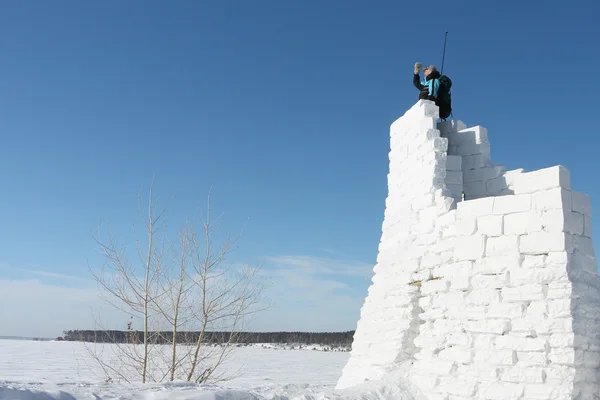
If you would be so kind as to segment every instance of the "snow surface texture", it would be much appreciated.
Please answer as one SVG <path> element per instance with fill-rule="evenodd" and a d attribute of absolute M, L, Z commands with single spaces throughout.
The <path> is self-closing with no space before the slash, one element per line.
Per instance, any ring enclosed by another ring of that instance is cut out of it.
<path fill-rule="evenodd" d="M 239 348 L 232 359 L 226 361 L 226 368 L 235 370 L 242 369 L 241 373 L 231 380 L 214 385 L 200 385 L 184 382 L 157 384 L 105 382 L 103 371 L 93 359 L 85 343 L 48 341 L 0 340 L 0 400 L 192 400 L 254 400 L 267 399 L 271 400 L 378 399 L 415 400 L 411 394 L 415 388 L 386 383 L 359 385 L 336 394 L 334 387 L 349 356 L 348 352 L 319 351 L 319 346 L 299 350 L 280 345 L 253 345 Z"/>
<path fill-rule="evenodd" d="M 338 389 L 382 379 L 400 369 L 405 370 L 404 379 L 417 386 L 422 397 L 431 400 L 478 399 L 600 399 L 600 284 L 592 241 L 590 197 L 570 189 L 570 172 L 561 165 L 526 173 L 522 169 L 506 172 L 501 165 L 492 164 L 486 128 L 478 126 L 469 128 L 459 120 L 436 124 L 438 109 L 432 102 L 421 100 L 391 125 L 389 189 L 375 273 L 361 312 L 350 357 L 337 384 Z"/>

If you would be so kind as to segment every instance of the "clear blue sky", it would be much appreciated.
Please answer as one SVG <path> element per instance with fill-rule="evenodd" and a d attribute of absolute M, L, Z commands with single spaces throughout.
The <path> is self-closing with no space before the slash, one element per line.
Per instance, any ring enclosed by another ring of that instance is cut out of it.
<path fill-rule="evenodd" d="M 444 31 L 449 31 L 445 71 L 453 80 L 454 116 L 470 125 L 484 125 L 490 132 L 493 160 L 508 167 L 531 170 L 561 164 L 570 169 L 573 187 L 592 196 L 594 210 L 600 203 L 597 183 L 600 81 L 597 77 L 600 3 L 593 1 L 543 3 L 516 1 L 494 3 L 477 1 L 409 2 L 387 1 L 133 1 L 76 2 L 4 1 L 0 11 L 0 191 L 0 302 L 0 334 L 57 336 L 64 329 L 89 328 L 94 288 L 88 280 L 87 264 L 101 265 L 92 237 L 101 221 L 110 220 L 118 238 L 130 239 L 131 224 L 137 223 L 137 194 L 156 174 L 156 189 L 162 204 L 175 195 L 168 218 L 174 225 L 201 209 L 212 184 L 214 209 L 225 212 L 227 226 L 235 228 L 249 221 L 236 262 L 261 258 L 279 286 L 270 293 L 278 303 L 255 327 L 264 330 L 354 330 L 377 253 L 387 189 L 388 126 L 416 101 L 417 93 L 411 82 L 414 61 L 440 66 Z"/>

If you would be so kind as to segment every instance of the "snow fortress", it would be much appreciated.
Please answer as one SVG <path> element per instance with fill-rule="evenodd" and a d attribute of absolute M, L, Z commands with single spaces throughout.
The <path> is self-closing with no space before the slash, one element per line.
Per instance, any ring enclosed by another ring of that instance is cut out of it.
<path fill-rule="evenodd" d="M 469 128 L 458 120 L 437 124 L 438 109 L 433 102 L 421 100 L 391 125 L 389 188 L 375 273 L 358 322 L 350 358 L 337 385 L 338 390 L 372 381 L 381 381 L 401 368 L 408 368 L 410 385 L 418 389 L 417 397 L 432 400 L 476 399 L 600 399 L 600 283 L 592 240 L 590 197 L 571 189 L 569 171 L 560 165 L 526 173 L 522 169 L 509 171 L 491 162 L 487 130 L 480 126 Z"/>

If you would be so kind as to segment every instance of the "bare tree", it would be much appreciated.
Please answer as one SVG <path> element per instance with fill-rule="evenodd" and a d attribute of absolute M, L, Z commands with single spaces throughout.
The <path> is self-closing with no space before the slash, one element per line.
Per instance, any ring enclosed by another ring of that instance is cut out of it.
<path fill-rule="evenodd" d="M 259 269 L 246 265 L 235 268 L 226 262 L 227 257 L 234 249 L 241 235 L 236 236 L 228 235 L 219 246 L 215 246 L 214 239 L 218 235 L 220 217 L 213 222 L 211 218 L 209 197 L 206 216 L 201 219 L 202 233 L 200 237 L 193 230 L 188 232 L 194 276 L 193 282 L 197 293 L 199 295 L 198 308 L 193 307 L 194 317 L 200 324 L 200 330 L 189 366 L 187 380 L 202 383 L 215 376 L 215 370 L 230 356 L 234 344 L 240 342 L 240 336 L 246 317 L 261 309 L 260 304 L 264 287 L 258 276 Z M 217 341 L 220 345 L 215 352 L 206 351 L 202 344 L 207 342 L 207 334 L 210 330 L 213 334 L 212 341 Z M 220 337 L 214 337 L 214 332 L 221 332 Z M 213 360 L 206 364 L 207 359 Z"/>
<path fill-rule="evenodd" d="M 159 235 L 158 231 L 165 226 L 164 216 L 165 210 L 155 214 L 151 186 L 147 213 L 142 213 L 148 247 L 142 250 L 137 244 L 138 262 L 137 268 L 129 263 L 125 250 L 117 245 L 109 233 L 107 241 L 98 241 L 110 273 L 104 268 L 99 272 L 91 271 L 106 301 L 118 309 L 141 321 L 143 338 L 140 343 L 135 339 L 139 336 L 132 330 L 132 323 L 128 324 L 129 337 L 124 344 L 115 342 L 114 348 L 122 356 L 118 359 L 124 368 L 134 369 L 143 382 L 183 379 L 198 383 L 213 382 L 230 378 L 223 365 L 242 340 L 241 333 L 252 314 L 269 307 L 263 296 L 265 289 L 259 267 L 232 263 L 228 258 L 237 247 L 243 231 L 236 235 L 226 234 L 220 237 L 221 216 L 211 220 L 210 191 L 205 216 L 201 216 L 199 233 L 190 220 L 178 230 L 178 239 L 174 244 L 167 234 Z M 114 375 L 127 380 L 126 373 L 114 365 L 102 365 L 104 372 L 113 371 Z M 102 358 L 95 354 L 96 361 L 103 363 Z"/>

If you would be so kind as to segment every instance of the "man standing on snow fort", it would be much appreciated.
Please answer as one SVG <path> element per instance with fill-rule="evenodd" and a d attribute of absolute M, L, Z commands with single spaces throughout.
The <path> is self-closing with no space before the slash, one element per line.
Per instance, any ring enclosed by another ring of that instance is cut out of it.
<path fill-rule="evenodd" d="M 440 84 L 440 80 L 439 79 L 441 75 L 433 64 L 425 68 L 424 72 L 425 80 L 420 82 L 420 72 L 422 68 L 422 63 L 416 62 L 414 68 L 414 72 L 413 83 L 416 88 L 420 90 L 419 100 L 423 99 L 430 100 L 435 102 L 438 96 L 438 92 Z"/>

